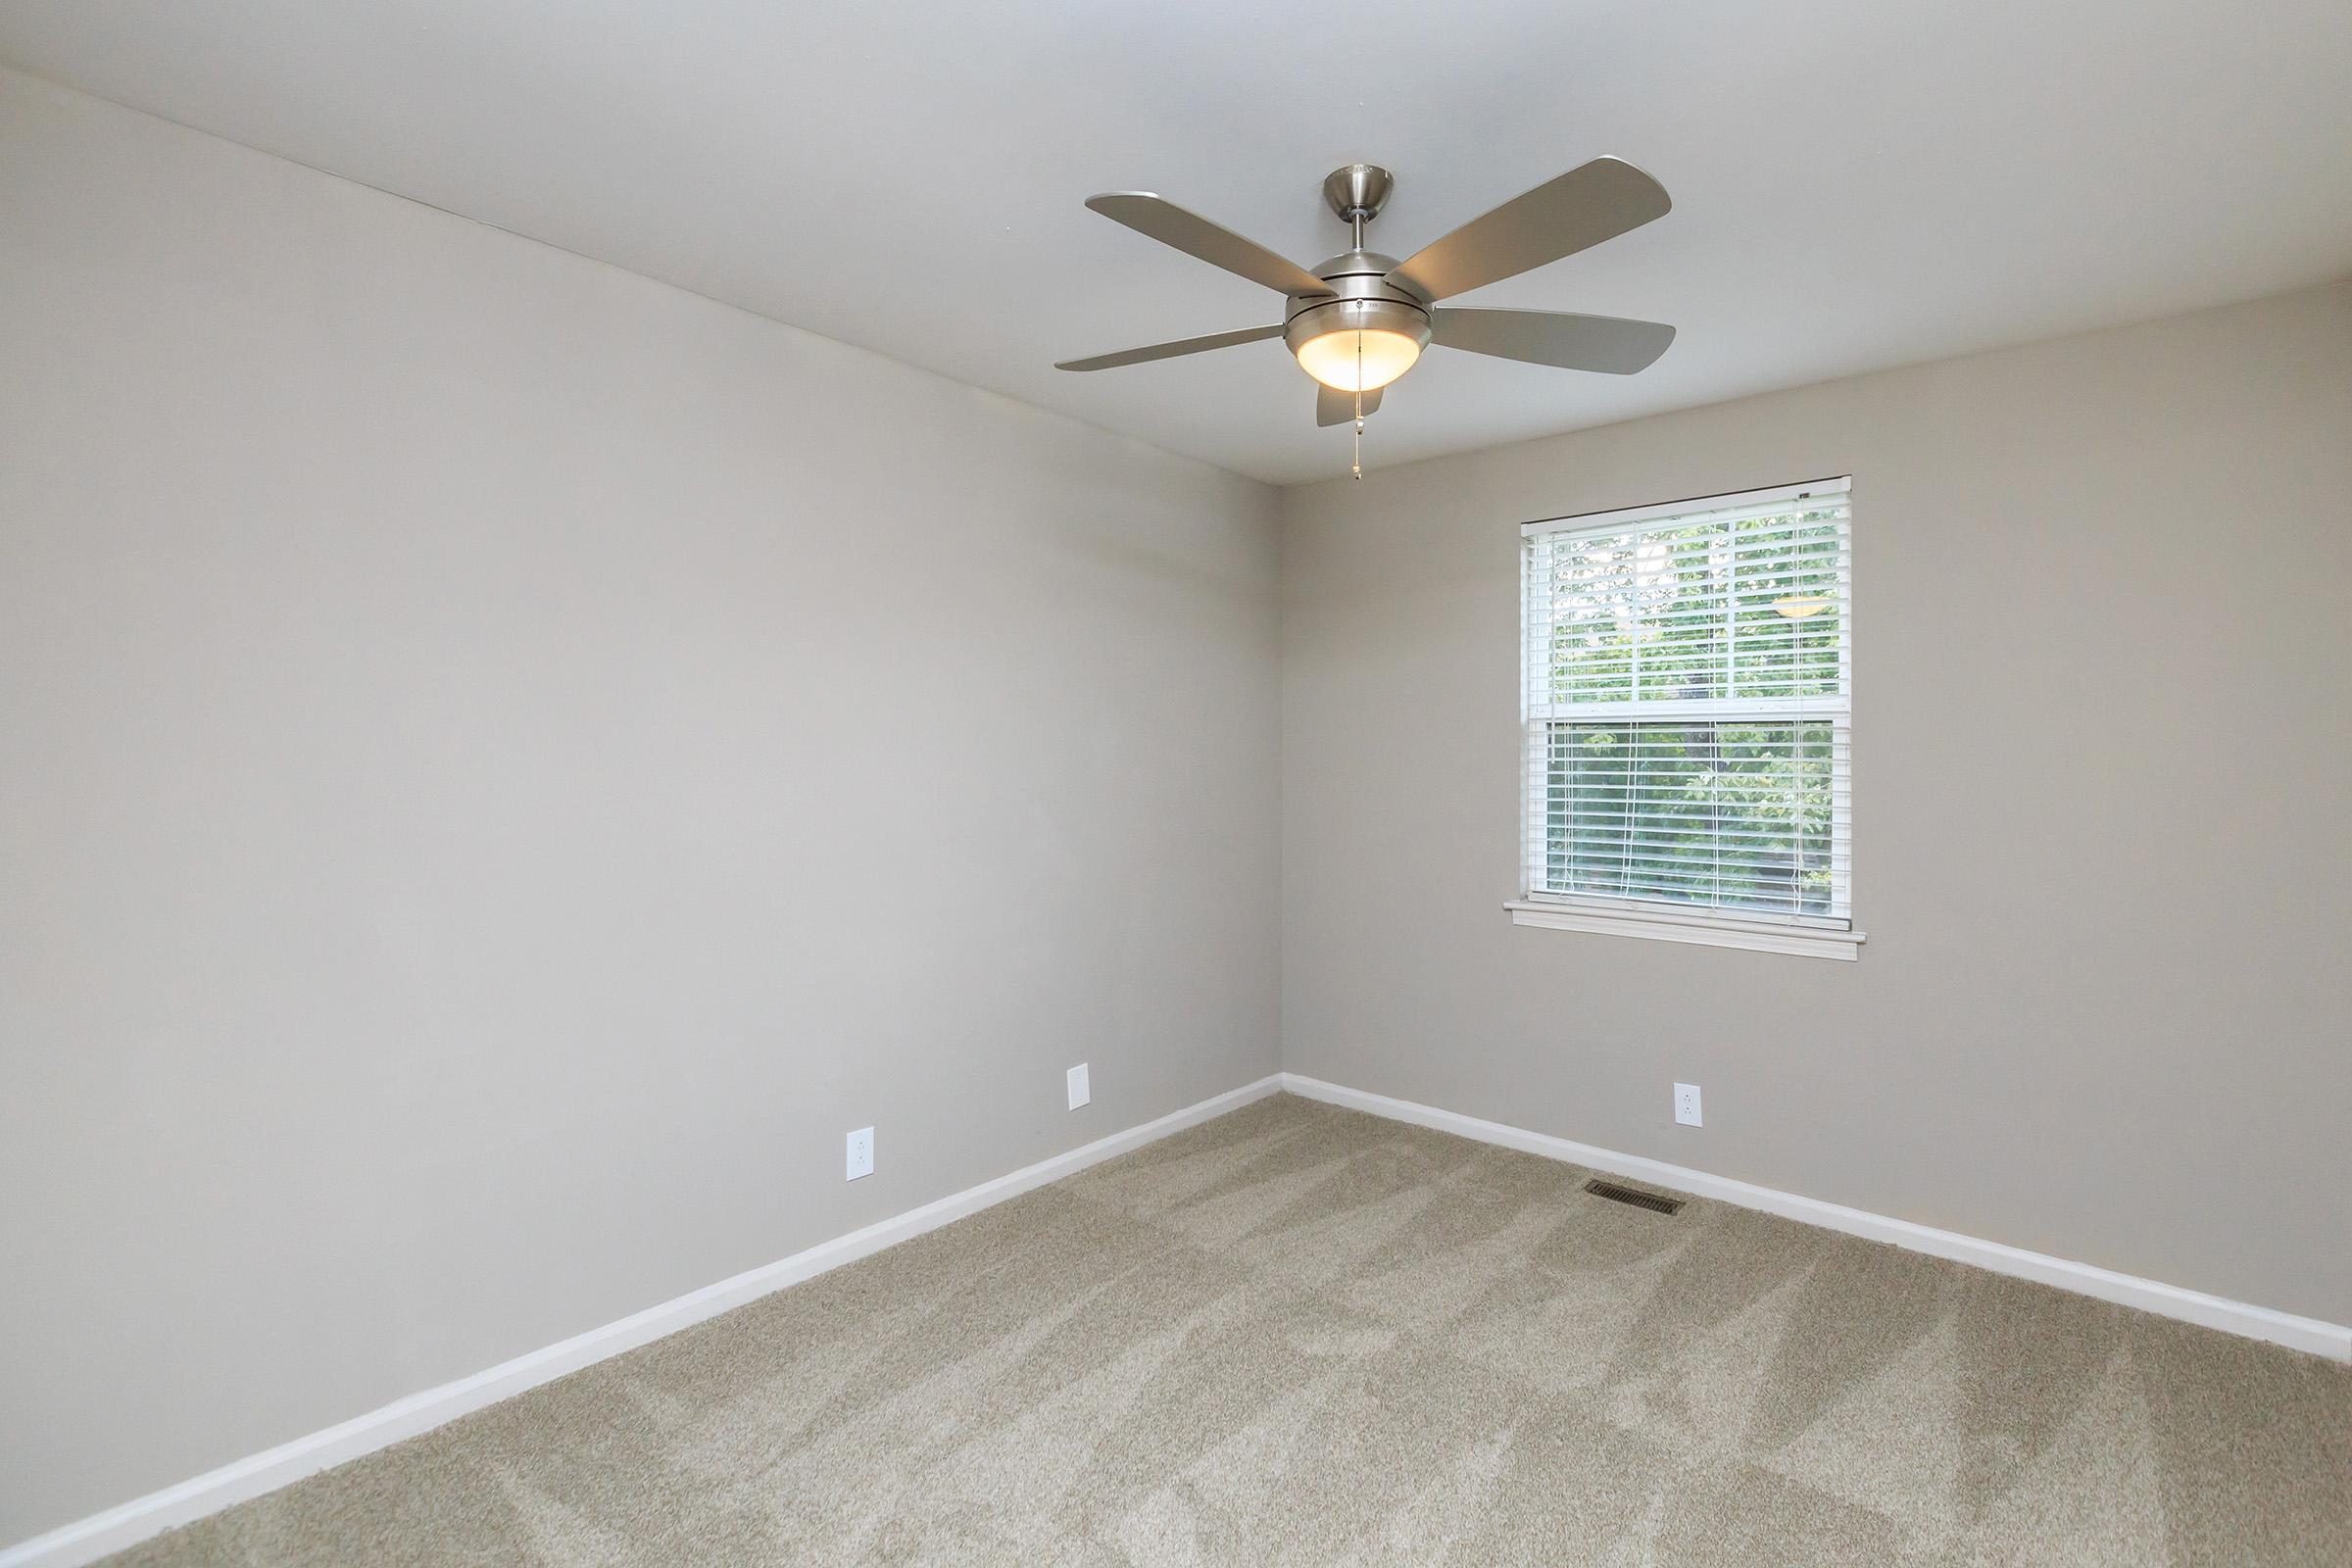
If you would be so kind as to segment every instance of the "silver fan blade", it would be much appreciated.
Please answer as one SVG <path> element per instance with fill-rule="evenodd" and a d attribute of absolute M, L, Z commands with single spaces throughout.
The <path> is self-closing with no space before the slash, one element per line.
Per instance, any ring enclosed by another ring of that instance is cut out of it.
<path fill-rule="evenodd" d="M 1057 362 L 1055 368 L 1072 371 L 1089 371 L 1150 362 L 1282 336 L 1285 327 L 1276 324 L 1168 342 L 1068 362 Z"/>
<path fill-rule="evenodd" d="M 1440 308 L 1432 311 L 1432 342 L 1453 349 L 1567 368 L 1618 374 L 1638 373 L 1655 362 L 1674 340 L 1676 329 L 1663 323 L 1585 315 L 1529 311 Z"/>
<path fill-rule="evenodd" d="M 1090 197 L 1086 207 L 1146 235 L 1226 270 L 1286 294 L 1329 294 L 1332 289 L 1320 278 L 1275 253 L 1149 192 L 1113 192 Z"/>
<path fill-rule="evenodd" d="M 1356 416 L 1357 407 L 1356 394 L 1318 384 L 1317 426 L 1326 427 L 1351 422 Z M 1361 394 L 1361 413 L 1367 416 L 1378 410 L 1384 389 L 1376 388 Z"/>
<path fill-rule="evenodd" d="M 1452 296 L 1525 271 L 1591 247 L 1655 220 L 1670 210 L 1671 200 L 1657 180 L 1626 162 L 1606 157 L 1593 160 L 1494 209 L 1418 251 L 1387 274 L 1387 281 L 1434 300 Z"/>

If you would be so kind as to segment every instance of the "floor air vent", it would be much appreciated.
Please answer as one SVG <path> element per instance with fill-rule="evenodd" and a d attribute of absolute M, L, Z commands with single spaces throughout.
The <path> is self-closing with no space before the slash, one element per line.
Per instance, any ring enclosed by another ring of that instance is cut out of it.
<path fill-rule="evenodd" d="M 1684 1200 L 1623 1186 L 1595 1177 L 1585 1184 L 1584 1191 L 1606 1200 L 1670 1215 L 1677 1213 L 1684 1204 Z"/>

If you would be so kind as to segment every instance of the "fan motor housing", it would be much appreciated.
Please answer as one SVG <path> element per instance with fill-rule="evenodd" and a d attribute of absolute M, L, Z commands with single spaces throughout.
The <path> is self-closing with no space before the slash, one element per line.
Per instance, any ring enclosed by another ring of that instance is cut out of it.
<path fill-rule="evenodd" d="M 1427 305 L 1413 294 L 1388 281 L 1386 274 L 1398 265 L 1393 257 L 1358 249 L 1328 259 L 1311 270 L 1331 288 L 1328 295 L 1289 295 L 1284 341 L 1295 355 L 1301 344 L 1330 332 L 1342 330 L 1386 330 L 1413 338 L 1422 348 L 1428 345 L 1432 327 Z"/>

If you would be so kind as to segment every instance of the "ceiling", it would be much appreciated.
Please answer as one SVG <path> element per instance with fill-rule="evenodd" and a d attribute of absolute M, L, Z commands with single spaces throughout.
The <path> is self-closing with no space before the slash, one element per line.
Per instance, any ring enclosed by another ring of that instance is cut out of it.
<path fill-rule="evenodd" d="M 1682 334 L 1659 365 L 1636 378 L 1577 374 L 1433 349 L 1367 425 L 1368 467 L 2273 292 L 2352 273 L 2352 7 L 2343 0 L 1356 0 L 1347 8 L 1270 0 L 4 0 L 0 60 L 173 120 L 470 217 L 1278 483 L 1346 472 L 1349 432 L 1314 426 L 1312 385 L 1276 341 L 1085 376 L 1053 370 L 1054 360 L 1278 319 L 1281 300 L 1084 211 L 1091 192 L 1150 188 L 1308 264 L 1345 246 L 1317 188 L 1328 170 L 1360 159 L 1390 166 L 1398 187 L 1368 242 L 1398 256 L 1503 199 L 1602 152 L 1634 161 L 1666 183 L 1677 208 L 1643 230 L 1455 301 L 1670 320 Z"/>

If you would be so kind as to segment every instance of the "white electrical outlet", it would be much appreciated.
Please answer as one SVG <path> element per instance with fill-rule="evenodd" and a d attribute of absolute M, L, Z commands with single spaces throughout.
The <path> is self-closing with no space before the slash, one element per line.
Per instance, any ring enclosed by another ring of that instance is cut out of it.
<path fill-rule="evenodd" d="M 868 1127 L 849 1133 L 847 1137 L 847 1179 L 854 1180 L 872 1174 L 874 1166 L 874 1128 Z"/>
<path fill-rule="evenodd" d="M 1701 1102 L 1701 1092 L 1697 1085 L 1678 1083 L 1674 1085 L 1674 1103 L 1675 1119 L 1678 1124 L 1695 1126 L 1702 1125 Z"/>
<path fill-rule="evenodd" d="M 1068 1108 L 1074 1110 L 1088 1104 L 1091 1100 L 1088 1064 L 1081 1063 L 1068 1069 L 1066 1076 Z"/>

